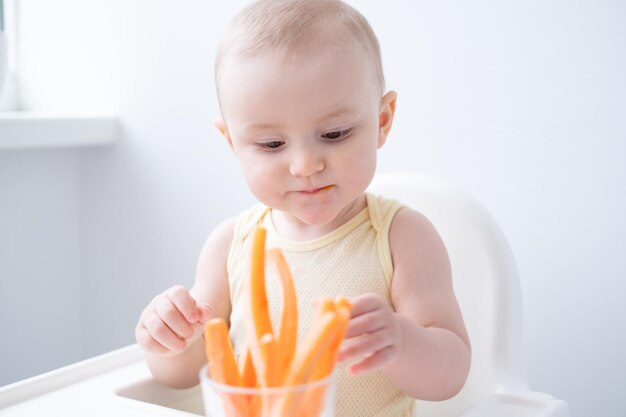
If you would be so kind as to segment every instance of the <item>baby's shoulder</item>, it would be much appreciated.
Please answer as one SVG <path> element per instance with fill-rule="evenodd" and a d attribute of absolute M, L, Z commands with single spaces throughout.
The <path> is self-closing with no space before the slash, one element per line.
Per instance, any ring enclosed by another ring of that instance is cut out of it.
<path fill-rule="evenodd" d="M 420 262 L 426 259 L 433 259 L 443 257 L 447 257 L 447 253 L 441 237 L 431 221 L 423 214 L 409 207 L 404 206 L 397 211 L 392 221 L 389 232 L 389 243 L 391 252 L 394 259 L 394 264 L 398 262 Z"/>
<path fill-rule="evenodd" d="M 228 248 L 232 242 L 236 223 L 237 221 L 237 217 L 231 217 L 222 221 L 215 226 L 210 233 L 205 242 L 202 250 L 201 257 L 212 257 L 216 254 L 223 254 L 223 248 Z"/>
<path fill-rule="evenodd" d="M 434 227 L 428 218 L 422 213 L 407 206 L 402 206 L 396 212 L 392 220 L 391 227 L 391 231 L 395 230 L 399 231 L 408 228 L 413 232 L 434 228 Z"/>
<path fill-rule="evenodd" d="M 228 240 L 232 240 L 233 233 L 237 222 L 237 216 L 232 216 L 222 221 L 216 225 L 212 232 L 216 239 L 221 241 Z"/>

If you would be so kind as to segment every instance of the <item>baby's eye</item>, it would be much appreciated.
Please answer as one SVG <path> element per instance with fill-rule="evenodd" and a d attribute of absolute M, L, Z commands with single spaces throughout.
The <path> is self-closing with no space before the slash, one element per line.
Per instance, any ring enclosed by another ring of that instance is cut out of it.
<path fill-rule="evenodd" d="M 257 147 L 258 147 L 263 150 L 275 150 L 281 147 L 281 146 L 286 142 L 277 140 L 272 140 L 274 141 L 261 142 L 257 143 Z"/>
<path fill-rule="evenodd" d="M 341 139 L 348 135 L 351 131 L 353 129 L 347 129 L 345 130 L 341 130 L 333 131 L 326 133 L 322 135 L 322 138 L 332 141 L 336 141 L 337 139 Z"/>
<path fill-rule="evenodd" d="M 330 132 L 322 136 L 328 139 L 335 139 L 341 136 L 341 131 L 332 131 L 334 132 Z"/>

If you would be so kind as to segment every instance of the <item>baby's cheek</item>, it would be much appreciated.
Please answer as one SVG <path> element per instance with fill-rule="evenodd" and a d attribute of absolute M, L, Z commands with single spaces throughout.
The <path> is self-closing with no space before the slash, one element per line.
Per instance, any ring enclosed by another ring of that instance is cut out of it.
<path fill-rule="evenodd" d="M 345 172 L 353 174 L 345 177 L 351 182 L 351 187 L 366 189 L 374 176 L 376 171 L 377 157 L 376 151 L 369 149 L 363 149 L 361 152 L 355 153 L 349 157 L 340 161 L 340 166 Z"/>
<path fill-rule="evenodd" d="M 260 164 L 256 164 L 256 166 L 245 166 L 242 164 L 246 181 L 250 190 L 257 200 L 267 205 L 271 199 L 274 182 L 265 168 Z"/>

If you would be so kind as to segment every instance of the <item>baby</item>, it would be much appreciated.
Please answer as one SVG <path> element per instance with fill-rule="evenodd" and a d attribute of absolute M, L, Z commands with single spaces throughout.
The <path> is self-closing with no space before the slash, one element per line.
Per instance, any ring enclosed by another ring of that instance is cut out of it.
<path fill-rule="evenodd" d="M 441 400 L 454 396 L 464 385 L 470 366 L 470 343 L 453 290 L 448 254 L 436 230 L 424 216 L 396 201 L 365 192 L 376 171 L 377 150 L 385 144 L 393 123 L 397 94 L 385 88 L 378 40 L 362 14 L 340 0 L 261 0 L 240 11 L 224 37 L 215 61 L 216 86 L 222 116 L 215 123 L 239 162 L 247 183 L 259 204 L 217 226 L 206 241 L 199 258 L 195 283 L 190 291 L 177 285 L 156 296 L 143 311 L 136 328 L 137 343 L 146 351 L 148 364 L 156 380 L 173 387 L 188 387 L 198 383 L 198 372 L 206 360 L 202 340 L 203 323 L 214 316 L 226 319 L 235 351 L 242 351 L 244 322 L 243 284 L 248 273 L 249 243 L 257 223 L 267 228 L 267 245 L 281 247 L 293 273 L 301 313 L 299 337 L 307 333 L 313 304 L 320 296 L 347 296 L 354 307 L 340 357 L 336 416 L 410 416 L 416 399 Z M 268 295 L 274 321 L 278 316 L 281 299 L 280 282 L 270 267 L 267 271 Z"/>

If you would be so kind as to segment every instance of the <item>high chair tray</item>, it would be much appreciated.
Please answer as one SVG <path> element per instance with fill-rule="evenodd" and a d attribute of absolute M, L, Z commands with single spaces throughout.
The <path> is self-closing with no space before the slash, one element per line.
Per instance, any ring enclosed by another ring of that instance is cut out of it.
<path fill-rule="evenodd" d="M 66 417 L 81 416 L 130 416 L 188 416 L 193 417 L 204 414 L 201 393 L 199 387 L 183 390 L 168 389 L 153 380 L 145 363 L 143 353 L 136 344 L 127 347 L 0 388 L 0 416 L 61 416 Z"/>
<path fill-rule="evenodd" d="M 182 390 L 170 389 L 154 381 L 145 363 L 143 353 L 136 344 L 0 388 L 0 417 L 25 417 L 44 416 L 82 417 L 86 416 L 107 417 L 186 417 L 196 417 L 204 414 L 201 391 L 199 386 Z M 549 395 L 535 392 L 518 392 L 514 393 L 497 393 L 479 402 L 462 413 L 458 417 L 570 417 L 567 405 Z M 449 415 L 439 412 L 439 416 Z"/>

